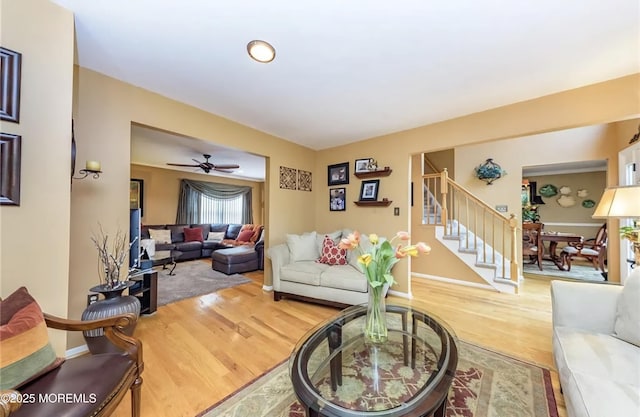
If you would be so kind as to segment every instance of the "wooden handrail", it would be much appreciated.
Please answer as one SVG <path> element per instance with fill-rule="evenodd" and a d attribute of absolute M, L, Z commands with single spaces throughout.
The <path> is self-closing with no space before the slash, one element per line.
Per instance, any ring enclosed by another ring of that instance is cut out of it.
<path fill-rule="evenodd" d="M 445 233 L 451 235 L 460 235 L 464 231 L 465 247 L 470 248 L 478 248 L 481 244 L 482 250 L 478 254 L 480 263 L 497 264 L 498 259 L 502 260 L 501 264 L 497 265 L 500 269 L 499 276 L 506 277 L 508 273 L 517 293 L 519 273 L 520 269 L 517 260 L 517 237 L 518 221 L 514 214 L 507 218 L 468 190 L 448 177 L 448 173 L 446 169 L 440 173 L 432 174 L 426 174 L 422 175 L 424 186 L 435 197 L 439 192 L 440 206 L 436 208 L 433 224 L 444 225 Z M 453 224 L 457 225 L 456 230 L 452 230 Z M 434 190 L 430 190 L 430 186 L 434 186 Z"/>

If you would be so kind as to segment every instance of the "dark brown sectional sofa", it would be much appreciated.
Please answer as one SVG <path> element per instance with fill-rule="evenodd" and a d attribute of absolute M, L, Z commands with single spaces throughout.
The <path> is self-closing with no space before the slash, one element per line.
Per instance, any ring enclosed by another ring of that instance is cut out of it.
<path fill-rule="evenodd" d="M 244 225 L 240 224 L 214 224 L 178 224 L 156 225 L 143 225 L 141 228 L 141 239 L 151 239 L 149 229 L 170 230 L 171 236 L 171 243 L 155 243 L 156 251 L 171 250 L 177 250 L 183 253 L 176 261 L 182 261 L 202 258 L 207 257 L 211 257 L 214 251 L 218 250 L 227 249 L 239 246 L 254 247 L 258 261 L 258 265 L 263 265 L 264 251 L 264 242 L 262 238 L 263 231 L 262 226 L 256 226 L 260 228 L 253 239 L 248 241 L 239 241 L 237 240 Z M 202 229 L 202 241 L 194 240 L 189 241 L 185 236 L 184 228 L 198 228 Z M 224 239 L 221 241 L 206 240 L 210 232 L 225 232 Z"/>

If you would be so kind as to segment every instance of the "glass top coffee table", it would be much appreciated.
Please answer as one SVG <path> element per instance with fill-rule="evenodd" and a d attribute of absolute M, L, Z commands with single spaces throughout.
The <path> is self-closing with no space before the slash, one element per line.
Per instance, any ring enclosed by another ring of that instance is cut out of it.
<path fill-rule="evenodd" d="M 386 311 L 389 333 L 388 342 L 376 344 L 367 341 L 363 333 L 366 306 L 354 306 L 340 312 L 338 316 L 321 323 L 305 335 L 298 343 L 289 360 L 290 374 L 295 394 L 309 416 L 345 417 L 350 416 L 432 416 L 444 417 L 448 392 L 454 376 L 458 360 L 455 334 L 440 320 L 414 307 L 387 305 Z"/>
<path fill-rule="evenodd" d="M 169 269 L 168 275 L 175 275 L 174 271 L 176 267 L 176 260 L 182 255 L 182 251 L 172 250 L 167 250 L 165 251 L 156 251 L 153 256 L 150 256 L 149 259 L 153 261 L 154 266 L 158 265 L 162 265 L 163 269 Z"/>

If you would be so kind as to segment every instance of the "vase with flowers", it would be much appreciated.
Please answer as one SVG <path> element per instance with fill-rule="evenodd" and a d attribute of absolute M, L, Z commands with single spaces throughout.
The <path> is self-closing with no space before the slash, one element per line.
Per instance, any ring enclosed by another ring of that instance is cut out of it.
<path fill-rule="evenodd" d="M 423 242 L 419 242 L 413 245 L 408 244 L 411 236 L 406 232 L 398 232 L 391 240 L 381 239 L 375 234 L 368 235 L 368 244 L 364 244 L 361 234 L 357 230 L 341 240 L 339 246 L 342 249 L 358 251 L 358 263 L 362 265 L 369 285 L 369 299 L 364 330 L 365 337 L 373 343 L 382 343 L 386 341 L 388 336 L 386 321 L 385 290 L 395 283 L 391 270 L 394 265 L 402 259 L 408 256 L 416 256 L 429 253 L 431 248 Z M 394 247 L 395 241 L 400 241 Z"/>

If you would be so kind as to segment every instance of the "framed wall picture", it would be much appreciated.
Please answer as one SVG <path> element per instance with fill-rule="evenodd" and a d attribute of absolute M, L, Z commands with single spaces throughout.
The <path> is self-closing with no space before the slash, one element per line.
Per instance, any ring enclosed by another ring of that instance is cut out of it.
<path fill-rule="evenodd" d="M 329 190 L 330 202 L 330 211 L 346 211 L 346 188 L 335 188 Z"/>
<path fill-rule="evenodd" d="M 328 186 L 347 184 L 349 183 L 349 162 L 344 163 L 336 164 L 328 166 Z"/>
<path fill-rule="evenodd" d="M 379 184 L 379 179 L 373 180 L 363 181 L 361 185 L 360 196 L 359 201 L 377 201 L 378 192 Z"/>
<path fill-rule="evenodd" d="M 17 52 L 4 48 L 0 47 L 0 84 L 3 88 L 0 91 L 0 120 L 19 123 L 20 96 L 21 62 L 21 54 Z"/>
<path fill-rule="evenodd" d="M 355 165 L 354 172 L 356 173 L 369 172 L 370 170 L 370 161 L 372 161 L 372 158 L 362 158 L 364 159 L 359 159 L 355 160 Z"/>
<path fill-rule="evenodd" d="M 3 133 L 0 133 L 0 205 L 9 205 L 20 206 L 21 145 L 21 136 Z"/>
<path fill-rule="evenodd" d="M 144 181 L 141 179 L 130 179 L 130 209 L 140 209 L 140 214 L 142 218 L 143 215 L 143 208 L 144 186 Z"/>

